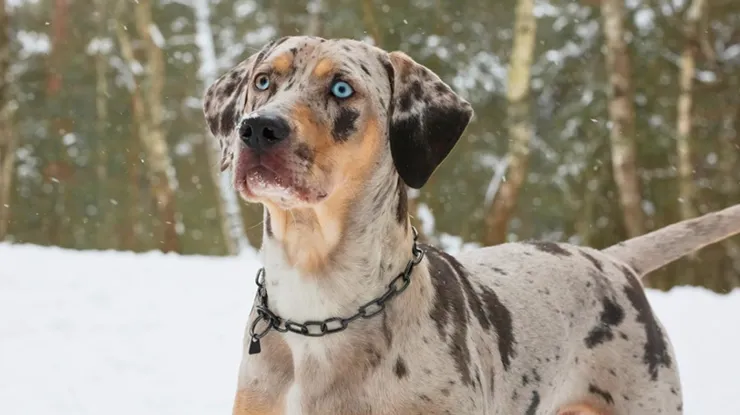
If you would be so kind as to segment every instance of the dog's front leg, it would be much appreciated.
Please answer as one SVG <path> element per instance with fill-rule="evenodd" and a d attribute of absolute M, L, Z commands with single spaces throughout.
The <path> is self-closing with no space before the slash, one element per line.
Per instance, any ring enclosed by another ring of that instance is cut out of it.
<path fill-rule="evenodd" d="M 256 354 L 249 354 L 251 339 L 247 331 L 244 340 L 244 347 L 239 372 L 237 390 L 233 407 L 233 415 L 282 415 L 285 411 L 285 397 L 289 387 L 293 382 L 293 360 L 289 347 L 279 333 L 272 332 L 260 340 L 260 352 Z M 254 310 L 249 320 L 251 324 L 256 316 Z"/>

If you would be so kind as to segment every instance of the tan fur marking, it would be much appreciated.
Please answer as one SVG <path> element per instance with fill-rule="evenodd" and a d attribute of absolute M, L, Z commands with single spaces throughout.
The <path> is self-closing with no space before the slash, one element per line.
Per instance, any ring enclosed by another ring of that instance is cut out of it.
<path fill-rule="evenodd" d="M 257 366 L 263 374 L 256 378 L 240 373 L 238 388 L 234 401 L 233 410 L 233 415 L 280 415 L 284 413 L 284 396 L 292 381 L 294 368 L 292 354 L 289 347 L 284 338 L 278 335 L 269 335 L 262 339 L 262 351 L 259 355 L 249 356 L 244 350 L 242 365 Z M 254 309 L 249 318 L 250 323 L 255 317 Z"/>
<path fill-rule="evenodd" d="M 360 133 L 363 137 L 338 146 L 331 138 L 329 127 L 315 120 L 319 120 L 306 105 L 296 105 L 291 117 L 296 123 L 298 137 L 314 149 L 315 155 L 314 175 L 324 175 L 323 171 L 332 171 L 333 191 L 326 200 L 309 208 L 298 208 L 287 211 L 268 201 L 263 202 L 270 212 L 274 236 L 282 242 L 285 253 L 290 264 L 309 274 L 318 275 L 328 263 L 331 254 L 341 240 L 348 204 L 357 197 L 378 152 L 380 132 L 375 120 L 366 123 L 365 127 Z"/>
<path fill-rule="evenodd" d="M 282 415 L 284 411 L 283 403 L 270 402 L 269 398 L 263 394 L 253 390 L 247 389 L 242 389 L 237 392 L 232 413 L 234 415 Z"/>
<path fill-rule="evenodd" d="M 332 72 L 334 68 L 334 63 L 331 59 L 327 58 L 323 58 L 317 64 L 313 71 L 313 76 L 320 78 L 325 76 Z"/>
<path fill-rule="evenodd" d="M 273 60 L 272 64 L 273 68 L 277 73 L 281 74 L 285 74 L 291 68 L 293 61 L 293 55 L 289 52 L 283 53 L 285 54 L 280 55 Z"/>
<path fill-rule="evenodd" d="M 573 405 L 569 405 L 560 409 L 558 412 L 558 415 L 612 415 L 608 412 L 598 410 L 589 405 L 585 404 L 577 404 Z"/>

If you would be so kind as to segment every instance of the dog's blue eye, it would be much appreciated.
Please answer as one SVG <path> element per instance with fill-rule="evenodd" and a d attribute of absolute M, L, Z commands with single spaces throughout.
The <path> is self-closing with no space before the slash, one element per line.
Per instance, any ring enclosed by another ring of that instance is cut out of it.
<path fill-rule="evenodd" d="M 347 82 L 341 81 L 335 81 L 332 85 L 331 89 L 331 93 L 337 98 L 344 99 L 350 97 L 354 92 L 351 86 Z"/>
<path fill-rule="evenodd" d="M 270 85 L 270 81 L 267 75 L 262 74 L 258 76 L 255 80 L 255 86 L 260 90 L 266 90 Z"/>

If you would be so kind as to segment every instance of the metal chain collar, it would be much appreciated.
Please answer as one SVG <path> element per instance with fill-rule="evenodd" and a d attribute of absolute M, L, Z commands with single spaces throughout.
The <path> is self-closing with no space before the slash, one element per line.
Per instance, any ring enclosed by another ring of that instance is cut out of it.
<path fill-rule="evenodd" d="M 405 290 L 411 282 L 411 274 L 414 266 L 421 262 L 425 252 L 417 246 L 418 231 L 412 226 L 413 235 L 412 256 L 403 272 L 394 278 L 389 284 L 385 293 L 359 307 L 357 312 L 352 316 L 344 318 L 335 317 L 320 321 L 308 321 L 301 323 L 283 319 L 271 311 L 268 307 L 268 298 L 265 286 L 265 269 L 260 267 L 255 281 L 258 288 L 255 307 L 258 315 L 249 327 L 249 334 L 251 338 L 249 350 L 249 354 L 256 354 L 261 352 L 260 340 L 273 329 L 282 333 L 291 332 L 311 337 L 320 337 L 328 334 L 340 332 L 348 328 L 349 323 L 360 318 L 367 319 L 372 317 L 384 310 L 387 302 Z M 257 330 L 258 323 L 262 322 L 266 323 L 262 330 Z"/>

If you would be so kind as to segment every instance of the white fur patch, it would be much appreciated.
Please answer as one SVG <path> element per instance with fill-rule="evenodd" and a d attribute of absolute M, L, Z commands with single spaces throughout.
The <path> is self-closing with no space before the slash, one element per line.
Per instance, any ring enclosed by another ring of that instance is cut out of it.
<path fill-rule="evenodd" d="M 286 399 L 285 412 L 286 415 L 302 415 L 301 400 L 301 395 L 302 395 L 299 383 L 293 383 L 286 395 Z"/>

